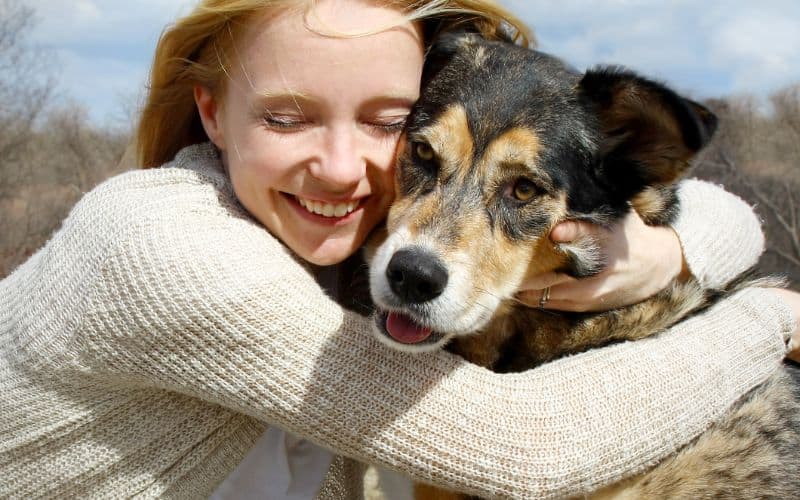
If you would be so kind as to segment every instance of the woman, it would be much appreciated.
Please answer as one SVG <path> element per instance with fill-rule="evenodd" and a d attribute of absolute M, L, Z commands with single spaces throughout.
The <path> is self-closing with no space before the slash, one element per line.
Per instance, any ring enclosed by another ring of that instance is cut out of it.
<path fill-rule="evenodd" d="M 782 358 L 794 318 L 774 292 L 749 289 L 656 338 L 575 356 L 524 374 L 494 375 L 444 353 L 411 356 L 382 348 L 370 335 L 370 320 L 341 308 L 326 295 L 311 275 L 352 255 L 384 215 L 392 197 L 391 173 L 394 149 L 405 116 L 417 96 L 425 46 L 435 32 L 465 21 L 492 37 L 500 19 L 515 19 L 492 3 L 475 1 L 384 3 L 355 0 L 324 0 L 317 2 L 207 0 L 163 35 L 154 63 L 150 93 L 138 131 L 142 165 L 162 167 L 117 176 L 86 195 L 50 242 L 0 284 L 0 478 L 0 496 L 203 496 L 212 493 L 245 458 L 268 456 L 266 469 L 244 467 L 248 474 L 264 474 L 264 490 L 295 498 L 313 495 L 335 498 L 357 495 L 359 470 L 346 460 L 325 458 L 324 450 L 281 434 L 279 428 L 359 461 L 377 463 L 448 488 L 489 496 L 535 497 L 577 494 L 632 474 L 692 439 L 736 399 L 768 375 Z M 756 258 L 762 244 L 750 209 L 712 186 L 690 182 L 681 193 L 685 205 L 699 207 L 700 220 L 684 215 L 675 228 L 685 245 L 687 266 L 705 283 L 725 282 Z M 707 265 L 741 249 L 746 253 L 729 270 Z M 692 254 L 707 236 L 721 244 Z M 708 223 L 717 224 L 714 234 L 689 234 Z"/>

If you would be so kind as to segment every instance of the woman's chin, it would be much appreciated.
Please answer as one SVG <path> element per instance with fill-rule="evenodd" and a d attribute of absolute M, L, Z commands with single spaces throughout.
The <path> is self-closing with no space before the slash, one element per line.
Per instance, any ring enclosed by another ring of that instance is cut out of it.
<path fill-rule="evenodd" d="M 299 245 L 300 248 L 292 248 L 299 257 L 314 265 L 321 266 L 327 266 L 339 264 L 355 253 L 363 243 L 363 238 L 357 239 L 352 236 L 344 236 L 340 237 L 327 239 L 316 246 Z"/>

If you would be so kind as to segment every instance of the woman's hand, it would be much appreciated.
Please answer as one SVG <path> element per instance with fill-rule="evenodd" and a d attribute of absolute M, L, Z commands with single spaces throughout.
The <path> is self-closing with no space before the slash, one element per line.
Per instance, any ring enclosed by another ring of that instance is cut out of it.
<path fill-rule="evenodd" d="M 800 363 L 800 293 L 791 290 L 781 289 L 774 289 L 779 295 L 793 311 L 795 323 L 795 328 L 789 340 L 787 357 L 796 362 Z"/>
<path fill-rule="evenodd" d="M 676 277 L 689 274 L 683 258 L 681 245 L 676 233 L 670 227 L 654 227 L 645 225 L 637 213 L 631 211 L 623 220 L 608 229 L 587 222 L 567 221 L 558 225 L 551 231 L 550 238 L 555 244 L 573 241 L 583 236 L 589 236 L 597 242 L 605 259 L 606 267 L 599 275 L 579 280 L 559 273 L 546 273 L 533 277 L 522 284 L 518 299 L 531 307 L 539 307 L 545 287 L 550 287 L 549 297 L 544 305 L 546 309 L 580 312 L 607 310 L 639 302 L 661 291 Z"/>

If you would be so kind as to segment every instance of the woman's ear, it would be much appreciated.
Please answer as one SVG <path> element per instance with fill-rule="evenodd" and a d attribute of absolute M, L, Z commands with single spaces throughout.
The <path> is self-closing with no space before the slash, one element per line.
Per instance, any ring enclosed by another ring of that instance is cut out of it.
<path fill-rule="evenodd" d="M 221 113 L 221 109 L 212 91 L 206 87 L 198 85 L 194 87 L 194 97 L 196 105 L 202 124 L 207 136 L 221 151 L 225 151 L 224 133 L 222 128 Z"/>

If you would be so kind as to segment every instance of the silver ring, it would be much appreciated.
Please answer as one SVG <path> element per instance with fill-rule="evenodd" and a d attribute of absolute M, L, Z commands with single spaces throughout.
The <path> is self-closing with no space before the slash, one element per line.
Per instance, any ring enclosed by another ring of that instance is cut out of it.
<path fill-rule="evenodd" d="M 538 307 L 541 309 L 545 308 L 546 304 L 550 298 L 550 287 L 547 287 L 543 289 L 542 293 L 542 297 L 540 298 Z"/>

